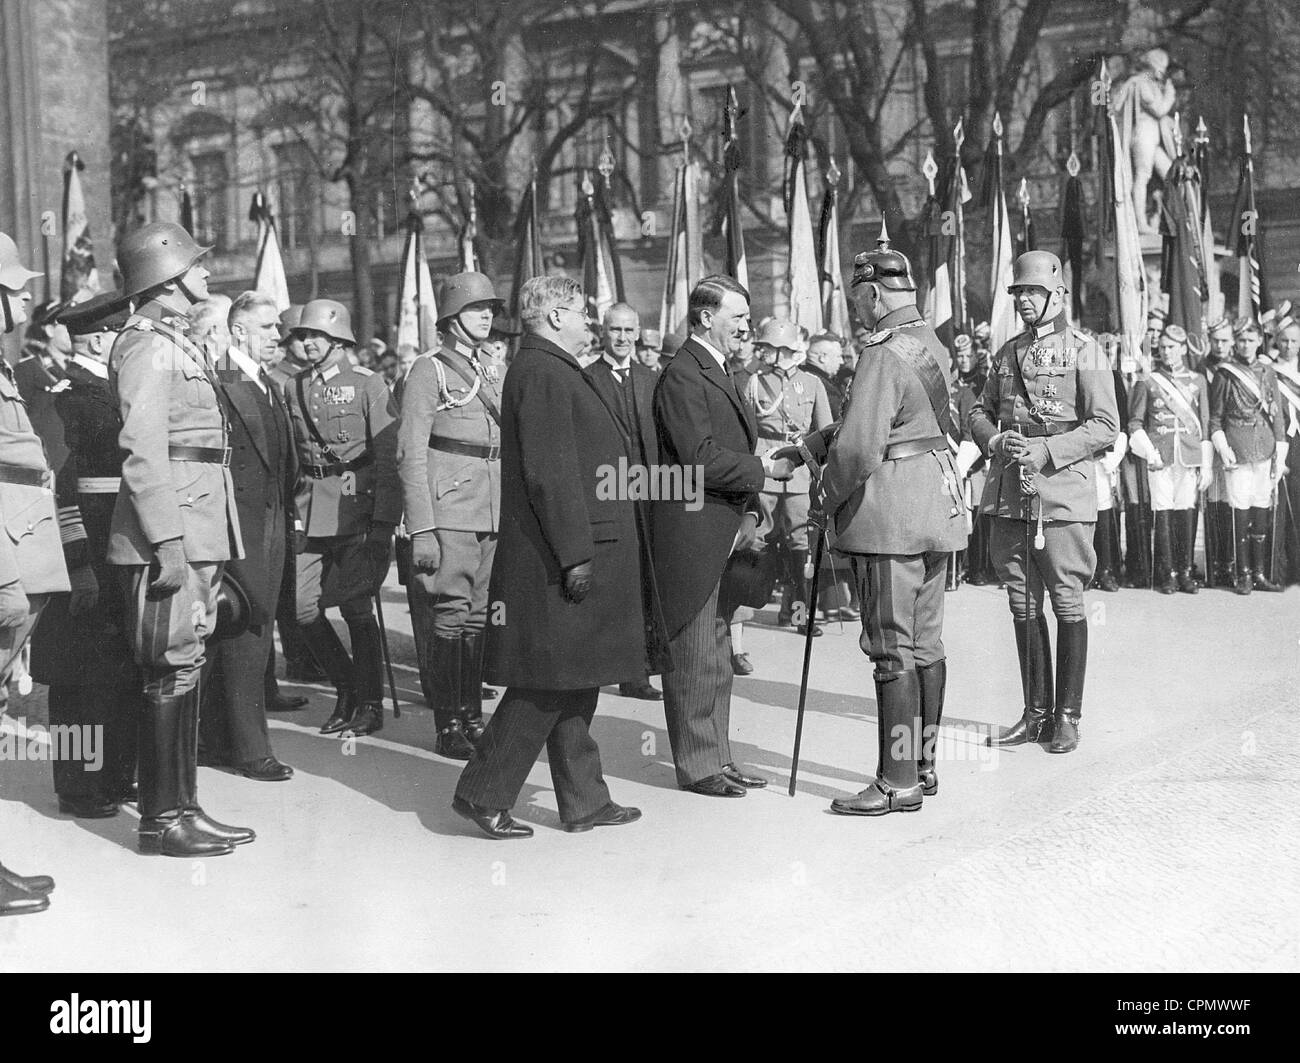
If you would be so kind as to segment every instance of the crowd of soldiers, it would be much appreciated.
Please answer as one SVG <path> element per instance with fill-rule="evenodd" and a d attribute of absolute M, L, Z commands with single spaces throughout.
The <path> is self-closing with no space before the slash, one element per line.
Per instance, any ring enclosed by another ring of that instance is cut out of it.
<path fill-rule="evenodd" d="M 81 817 L 111 817 L 127 801 L 140 807 L 139 850 L 176 857 L 223 855 L 255 833 L 210 818 L 197 800 L 196 765 L 216 765 L 260 781 L 287 781 L 293 769 L 274 756 L 266 714 L 305 708 L 306 698 L 284 697 L 277 687 L 273 631 L 278 628 L 290 679 L 326 679 L 335 690 L 321 734 L 371 735 L 383 727 L 386 644 L 380 589 L 394 557 L 406 591 L 423 694 L 434 716 L 435 752 L 469 764 L 455 808 L 492 837 L 526 837 L 489 781 L 505 746 L 570 741 L 577 762 L 593 755 L 587 678 L 554 680 L 583 696 L 555 701 L 553 675 L 571 675 L 557 653 L 553 673 L 521 680 L 499 650 L 493 667 L 510 688 L 490 726 L 482 710 L 490 611 L 508 576 L 522 586 L 521 550 L 541 550 L 562 619 L 591 593 L 592 550 L 598 558 L 632 527 L 643 554 L 620 555 L 646 604 L 642 651 L 603 655 L 625 697 L 666 697 L 680 785 L 726 798 L 766 784 L 731 761 L 725 735 L 731 676 L 755 669 L 743 642 L 744 625 L 780 585 L 776 623 L 811 639 L 826 619 L 862 621 L 864 649 L 876 664 L 883 735 L 886 716 L 938 728 L 946 671 L 942 670 L 942 590 L 997 582 L 1007 586 L 1025 690 L 1024 717 L 997 744 L 1048 740 L 1057 753 L 1077 745 L 1087 628 L 1082 590 L 1120 585 L 1194 594 L 1206 582 L 1244 594 L 1300 580 L 1300 477 L 1286 463 L 1288 446 L 1300 434 L 1300 324 L 1283 311 L 1272 320 L 1267 346 L 1258 325 L 1215 323 L 1202 358 L 1189 351 L 1187 332 L 1154 318 L 1140 353 L 1068 325 L 1059 260 L 1031 251 L 1017 261 L 1012 293 L 1027 331 L 990 351 L 988 327 L 955 336 L 949 352 L 918 315 L 910 266 L 886 241 L 858 258 L 854 276 L 856 306 L 866 326 L 853 342 L 768 316 L 752 326 L 748 292 L 727 278 L 709 278 L 692 295 L 690 337 L 659 337 L 624 302 L 591 323 L 581 290 L 552 278 L 528 282 L 523 374 L 514 360 L 519 330 L 487 276 L 470 271 L 447 278 L 438 302 L 438 342 L 427 351 L 357 343 L 346 306 L 324 298 L 278 313 L 273 302 L 255 291 L 230 299 L 209 292 L 201 248 L 181 226 L 150 222 L 118 249 L 123 290 L 42 315 L 18 369 L 0 370 L 0 675 L 7 675 L 31 635 L 31 675 L 48 686 L 51 723 L 103 727 L 106 770 L 55 761 L 54 785 L 62 812 Z M 579 536 L 589 555 L 560 561 L 558 496 L 520 424 L 526 378 L 573 401 L 575 430 L 594 433 L 573 455 L 557 443 L 553 463 L 576 476 L 590 450 L 621 440 L 622 455 L 644 468 L 686 464 L 688 450 L 705 471 L 706 535 L 718 538 L 722 552 L 703 576 L 673 566 L 696 561 L 663 545 L 680 531 L 635 507 L 615 538 L 600 539 L 595 516 Z M 915 808 L 937 789 L 932 754 L 908 769 L 883 752 L 875 787 L 834 810 L 862 816 Z M 556 777 L 567 830 L 633 821 L 640 813 L 614 804 L 595 770 L 584 800 L 572 779 Z M 0 305 L 10 332 L 26 321 L 32 273 L 0 234 Z M 48 905 L 49 879 L 0 870 L 0 913 L 37 912 Z M 716 367 L 736 446 L 720 450 L 699 400 Z M 674 580 L 698 584 L 656 656 L 657 593 L 667 608 Z M 885 590 L 939 623 L 901 647 Z M 502 534 L 523 535 L 518 500 L 542 523 L 504 561 L 497 554 Z M 579 369 L 599 408 L 580 390 L 575 399 L 547 355 Z M 1043 610 L 1045 591 L 1058 617 L 1057 685 Z M 327 613 L 336 608 L 349 635 L 346 646 Z M 1202 516 L 1206 566 L 1194 562 Z"/>

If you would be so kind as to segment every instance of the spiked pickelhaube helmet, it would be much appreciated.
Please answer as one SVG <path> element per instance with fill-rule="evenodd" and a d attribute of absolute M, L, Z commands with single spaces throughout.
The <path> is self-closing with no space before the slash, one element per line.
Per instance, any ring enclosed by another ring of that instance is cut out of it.
<path fill-rule="evenodd" d="M 897 291 L 912 292 L 917 290 L 912 276 L 910 263 L 903 253 L 892 248 L 883 216 L 876 249 L 859 253 L 854 257 L 854 269 L 850 287 L 869 282 L 878 283 L 883 288 Z"/>

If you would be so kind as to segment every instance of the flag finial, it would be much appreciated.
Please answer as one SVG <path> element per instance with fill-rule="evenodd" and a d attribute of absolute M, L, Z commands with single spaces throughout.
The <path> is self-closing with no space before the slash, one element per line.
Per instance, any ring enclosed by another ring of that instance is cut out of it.
<path fill-rule="evenodd" d="M 1030 193 L 1028 183 L 1026 177 L 1022 177 L 1018 191 L 1017 197 L 1023 208 L 1027 210 L 1030 203 Z"/>
<path fill-rule="evenodd" d="M 877 246 L 880 251 L 890 250 L 890 239 L 887 227 L 886 217 L 882 211 L 881 227 L 879 235 L 877 239 Z"/>

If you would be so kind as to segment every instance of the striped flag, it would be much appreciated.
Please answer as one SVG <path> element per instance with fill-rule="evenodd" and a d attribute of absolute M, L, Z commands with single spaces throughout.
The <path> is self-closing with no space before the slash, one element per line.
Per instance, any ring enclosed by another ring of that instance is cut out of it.
<path fill-rule="evenodd" d="M 820 331 L 822 326 L 821 291 L 817 256 L 809 208 L 806 181 L 806 131 L 800 103 L 796 103 L 791 115 L 786 145 L 786 171 L 783 189 L 788 228 L 789 252 L 787 275 L 789 290 L 789 318 L 812 334 Z"/>
<path fill-rule="evenodd" d="M 689 290 L 701 279 L 703 255 L 698 210 L 698 165 L 687 158 L 678 168 L 674 184 L 674 195 L 664 292 L 662 300 L 659 326 L 660 336 L 684 335 L 687 330 Z"/>
<path fill-rule="evenodd" d="M 275 223 L 261 191 L 254 193 L 248 219 L 256 224 L 258 231 L 253 288 L 272 297 L 275 301 L 277 311 L 282 313 L 290 307 L 287 280 Z"/>
<path fill-rule="evenodd" d="M 1003 185 L 1003 128 L 999 113 L 995 113 L 993 128 L 994 141 L 986 155 L 985 187 L 984 192 L 985 205 L 991 208 L 992 245 L 990 287 L 990 337 L 991 349 L 996 352 L 1019 331 L 1019 322 L 1009 290 L 1013 275 L 1014 238 Z"/>
<path fill-rule="evenodd" d="M 1118 328 L 1123 340 L 1125 356 L 1132 357 L 1139 351 L 1145 334 L 1148 309 L 1148 293 L 1139 232 L 1137 210 L 1132 198 L 1132 176 L 1129 154 L 1120 135 L 1116 114 L 1107 101 L 1104 157 L 1110 168 L 1108 188 L 1111 217 L 1107 226 L 1115 235 L 1116 313 Z M 1102 80 L 1108 94 L 1110 81 L 1103 61 Z"/>
<path fill-rule="evenodd" d="M 63 232 L 64 236 L 60 282 L 60 301 L 76 303 L 88 299 L 99 292 L 101 288 L 95 265 L 93 242 L 89 231 L 86 207 L 80 176 L 84 165 L 77 152 L 73 151 L 66 156 L 64 167 L 63 212 Z"/>
<path fill-rule="evenodd" d="M 1248 116 L 1243 116 L 1244 152 L 1241 162 L 1237 195 L 1231 222 L 1236 227 L 1235 250 L 1239 264 L 1239 282 L 1237 312 L 1238 318 L 1248 318 L 1259 324 L 1265 299 L 1262 282 L 1259 231 L 1260 220 L 1256 204 L 1250 123 Z"/>
<path fill-rule="evenodd" d="M 580 188 L 576 212 L 579 258 L 589 314 L 597 321 L 603 321 L 605 312 L 615 303 L 623 300 L 622 278 L 613 237 L 612 222 L 605 193 L 608 188 L 606 175 L 600 174 L 600 190 L 592 179 L 590 171 L 584 170 L 579 174 Z"/>
<path fill-rule="evenodd" d="M 1162 260 L 1162 290 L 1169 294 L 1168 322 L 1184 328 L 1188 337 L 1190 359 L 1195 364 L 1208 352 L 1205 311 L 1207 284 L 1202 238 L 1203 230 L 1201 177 L 1194 164 L 1180 154 L 1174 161 L 1165 179 L 1165 195 L 1161 204 Z"/>
<path fill-rule="evenodd" d="M 528 279 L 545 274 L 544 259 L 537 205 L 536 179 L 534 175 L 526 189 L 517 231 L 517 255 L 514 268 L 510 312 L 517 322 L 519 315 L 519 297 L 522 286 Z"/>
<path fill-rule="evenodd" d="M 720 224 L 726 238 L 727 258 L 727 273 L 744 287 L 749 288 L 738 185 L 739 173 L 742 163 L 736 124 L 739 113 L 738 99 L 734 87 L 729 86 L 727 100 L 724 106 L 723 131 L 724 184 Z"/>
<path fill-rule="evenodd" d="M 926 238 L 926 266 L 921 275 L 926 282 L 926 288 L 922 303 L 924 317 L 936 331 L 952 320 L 953 305 L 945 241 L 949 238 L 945 232 L 942 203 L 936 185 L 939 169 L 932 152 L 928 152 L 922 171 L 928 182 L 928 195 L 922 210 L 920 229 Z"/>
<path fill-rule="evenodd" d="M 1209 208 L 1209 191 L 1210 186 L 1208 129 L 1203 118 L 1198 118 L 1193 153 L 1193 162 L 1200 176 L 1201 198 L 1201 254 L 1204 265 L 1206 281 L 1206 321 L 1211 322 L 1221 321 L 1225 312 L 1225 302 L 1221 288 L 1219 264 L 1215 252 L 1215 241 Z"/>
<path fill-rule="evenodd" d="M 841 174 L 832 156 L 826 175 L 826 190 L 820 218 L 818 240 L 821 275 L 822 307 L 824 327 L 842 338 L 852 337 L 852 324 L 842 275 L 838 235 L 838 185 Z"/>
<path fill-rule="evenodd" d="M 423 243 L 423 221 L 419 211 L 413 210 L 407 215 L 407 235 L 402 255 L 398 307 L 397 348 L 409 344 L 418 352 L 423 352 L 435 346 L 437 339 L 437 317 L 436 302 Z"/>
<path fill-rule="evenodd" d="M 954 130 L 954 155 L 947 189 L 946 210 L 951 221 L 952 236 L 948 249 L 948 265 L 952 303 L 953 328 L 958 332 L 970 333 L 970 324 L 966 295 L 964 205 L 973 198 L 969 188 L 961 154 L 964 138 L 963 120 L 959 119 Z"/>

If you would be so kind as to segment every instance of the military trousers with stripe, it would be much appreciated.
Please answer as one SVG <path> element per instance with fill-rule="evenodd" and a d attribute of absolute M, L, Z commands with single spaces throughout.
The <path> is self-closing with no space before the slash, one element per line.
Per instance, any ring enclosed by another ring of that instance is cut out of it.
<path fill-rule="evenodd" d="M 874 663 L 876 680 L 886 680 L 896 673 L 927 667 L 945 659 L 942 637 L 948 552 L 930 551 L 912 555 L 884 554 L 853 554 L 849 557 L 862 608 L 863 631 L 859 641 L 862 649 Z"/>
<path fill-rule="evenodd" d="M 215 626 L 218 592 L 225 562 L 205 562 L 186 565 L 184 582 L 176 592 L 163 596 L 150 594 L 148 588 L 153 576 L 150 566 L 135 565 L 128 568 L 127 606 L 133 655 L 144 674 L 144 692 L 147 702 L 186 693 L 197 688 L 205 657 L 206 641 Z"/>

